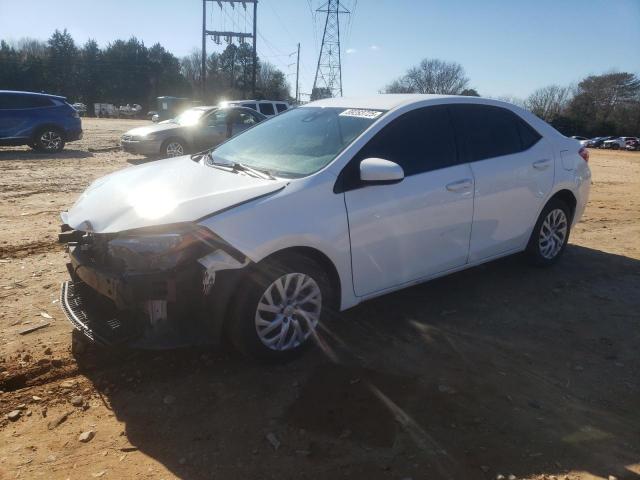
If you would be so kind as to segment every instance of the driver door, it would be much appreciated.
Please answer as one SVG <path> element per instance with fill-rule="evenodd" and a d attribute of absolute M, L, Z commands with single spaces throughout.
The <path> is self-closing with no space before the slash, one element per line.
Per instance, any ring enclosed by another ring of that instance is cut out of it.
<path fill-rule="evenodd" d="M 212 112 L 208 115 L 204 117 L 198 126 L 194 136 L 197 151 L 205 150 L 216 146 L 226 140 L 227 126 L 226 121 L 228 109 L 219 109 Z"/>
<path fill-rule="evenodd" d="M 342 173 L 351 244 L 354 291 L 359 296 L 369 295 L 464 265 L 467 261 L 473 214 L 473 177 L 469 164 L 458 164 L 454 133 L 446 106 L 434 106 L 413 110 L 390 122 L 358 153 Z M 385 185 L 365 184 L 359 179 L 359 163 L 366 158 L 380 158 L 398 163 L 404 170 L 405 178 L 397 183 Z"/>

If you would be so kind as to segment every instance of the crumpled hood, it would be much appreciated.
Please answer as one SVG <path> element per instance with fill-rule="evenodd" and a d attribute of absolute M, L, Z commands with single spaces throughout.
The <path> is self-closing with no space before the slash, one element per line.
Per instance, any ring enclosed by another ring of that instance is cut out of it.
<path fill-rule="evenodd" d="M 189 156 L 183 156 L 126 168 L 96 180 L 84 192 L 69 211 L 62 214 L 63 222 L 75 229 L 100 233 L 113 233 L 131 229 L 197 220 L 213 213 L 282 189 L 288 181 L 255 178 L 243 173 L 230 172 L 192 161 Z"/>

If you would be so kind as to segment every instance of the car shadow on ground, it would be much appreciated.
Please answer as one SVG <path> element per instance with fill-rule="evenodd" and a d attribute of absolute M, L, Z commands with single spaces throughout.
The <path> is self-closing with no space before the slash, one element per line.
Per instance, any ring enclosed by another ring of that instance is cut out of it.
<path fill-rule="evenodd" d="M 30 149 L 6 148 L 0 148 L 0 161 L 33 160 L 40 160 L 45 161 L 52 160 L 75 159 L 80 159 L 94 157 L 93 153 L 81 150 L 65 149 L 57 153 L 41 153 Z"/>
<path fill-rule="evenodd" d="M 640 479 L 631 466 L 640 462 L 638 400 L 640 363 L 637 353 L 640 300 L 640 261 L 570 244 L 560 264 L 548 269 L 529 268 L 518 255 L 369 301 L 338 316 L 322 329 L 320 348 L 287 365 L 260 365 L 223 351 L 196 350 L 86 354 L 77 357 L 81 370 L 97 387 L 119 421 L 124 422 L 126 439 L 179 477 L 192 479 L 305 478 L 365 478 L 494 479 L 498 474 L 531 477 L 544 473 L 561 476 L 572 469 L 604 477 Z"/>

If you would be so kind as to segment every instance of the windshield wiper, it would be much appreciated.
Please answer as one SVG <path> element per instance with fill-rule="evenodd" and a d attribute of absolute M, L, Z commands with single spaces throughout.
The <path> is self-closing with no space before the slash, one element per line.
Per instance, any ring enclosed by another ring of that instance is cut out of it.
<path fill-rule="evenodd" d="M 208 152 L 206 155 L 206 163 L 210 166 L 227 170 L 228 169 L 235 171 L 240 171 L 251 174 L 256 177 L 261 178 L 274 180 L 277 178 L 267 171 L 263 170 L 259 170 L 239 162 L 232 162 L 224 160 L 220 162 L 216 162 L 213 157 L 212 152 Z"/>
<path fill-rule="evenodd" d="M 275 180 L 276 178 L 272 174 L 265 170 L 260 170 L 246 165 L 239 162 L 234 162 L 233 167 L 238 170 L 242 170 L 260 177 L 268 179 Z"/>

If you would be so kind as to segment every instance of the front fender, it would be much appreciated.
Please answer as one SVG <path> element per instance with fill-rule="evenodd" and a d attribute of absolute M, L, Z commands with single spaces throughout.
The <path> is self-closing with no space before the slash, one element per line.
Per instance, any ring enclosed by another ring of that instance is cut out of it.
<path fill-rule="evenodd" d="M 275 194 L 231 209 L 201 221 L 200 225 L 205 226 L 256 263 L 273 254 L 289 248 L 306 247 L 314 249 L 325 255 L 333 264 L 340 278 L 341 290 L 341 309 L 349 308 L 357 303 L 353 290 L 350 247 L 346 209 L 343 194 L 334 194 L 332 190 L 335 177 L 326 171 L 324 182 L 316 177 L 294 181 L 285 189 Z"/>

